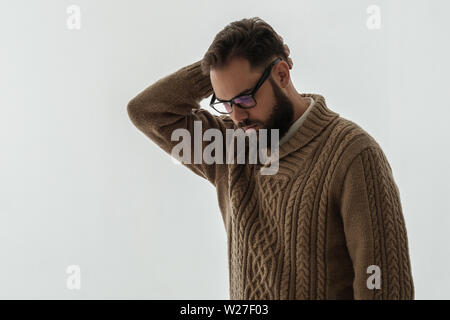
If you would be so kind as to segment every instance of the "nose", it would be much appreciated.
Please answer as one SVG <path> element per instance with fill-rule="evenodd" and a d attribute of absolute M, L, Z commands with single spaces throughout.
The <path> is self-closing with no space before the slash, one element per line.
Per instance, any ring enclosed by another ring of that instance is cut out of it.
<path fill-rule="evenodd" d="M 237 105 L 233 105 L 232 110 L 231 116 L 234 121 L 235 119 L 235 122 L 239 123 L 243 121 L 248 118 L 248 112 L 245 110 L 236 106 Z"/>

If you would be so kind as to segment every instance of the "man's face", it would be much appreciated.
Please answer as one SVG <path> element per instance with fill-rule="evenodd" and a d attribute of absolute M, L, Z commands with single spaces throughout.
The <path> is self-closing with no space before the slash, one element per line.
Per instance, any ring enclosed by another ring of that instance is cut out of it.
<path fill-rule="evenodd" d="M 255 107 L 248 109 L 242 109 L 233 104 L 232 111 L 229 115 L 238 128 L 243 128 L 247 126 L 256 125 L 253 129 L 258 130 L 263 128 L 268 130 L 268 137 L 270 137 L 270 129 L 279 129 L 279 140 L 283 137 L 292 123 L 294 110 L 292 103 L 273 78 L 272 75 L 276 75 L 276 70 L 281 61 L 272 68 L 271 75 L 263 84 L 256 93 L 254 97 L 257 103 Z M 245 93 L 249 93 L 255 86 L 262 75 L 262 71 L 257 71 L 251 72 L 248 60 L 241 58 L 235 58 L 224 67 L 220 69 L 211 69 L 210 73 L 211 83 L 217 98 L 224 100 L 228 100 L 248 89 Z"/>

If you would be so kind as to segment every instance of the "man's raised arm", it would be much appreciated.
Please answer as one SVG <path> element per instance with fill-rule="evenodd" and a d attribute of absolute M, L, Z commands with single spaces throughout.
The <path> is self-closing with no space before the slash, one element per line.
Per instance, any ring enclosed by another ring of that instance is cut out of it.
<path fill-rule="evenodd" d="M 194 163 L 194 121 L 201 121 L 202 128 L 201 132 L 203 137 L 204 131 L 211 128 L 219 129 L 225 138 L 225 128 L 233 128 L 233 120 L 227 116 L 217 116 L 200 107 L 199 102 L 213 93 L 209 75 L 203 75 L 200 66 L 201 60 L 182 68 L 171 74 L 160 79 L 142 91 L 128 103 L 127 108 L 128 115 L 135 126 L 170 155 L 173 147 L 180 143 L 178 140 L 172 141 L 172 132 L 177 129 L 185 129 L 190 133 L 191 141 L 191 162 L 183 164 L 195 173 L 209 181 L 214 185 L 223 172 L 224 164 L 206 164 L 202 157 L 201 163 Z M 202 151 L 208 143 L 202 142 Z"/>

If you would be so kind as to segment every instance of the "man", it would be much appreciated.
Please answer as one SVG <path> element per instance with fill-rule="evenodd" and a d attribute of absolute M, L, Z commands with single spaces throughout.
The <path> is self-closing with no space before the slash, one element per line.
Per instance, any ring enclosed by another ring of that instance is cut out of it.
<path fill-rule="evenodd" d="M 226 135 L 226 129 L 278 129 L 280 141 L 277 174 L 261 175 L 262 163 L 184 163 L 190 170 L 211 182 L 216 188 L 220 208 L 228 239 L 230 299 L 413 299 L 414 295 L 407 236 L 399 194 L 389 163 L 378 143 L 358 125 L 328 108 L 322 95 L 313 93 L 298 93 L 292 83 L 289 71 L 292 67 L 289 48 L 268 24 L 256 17 L 231 23 L 218 33 L 202 60 L 184 67 L 152 84 L 129 102 L 127 111 L 134 125 L 169 154 L 178 142 L 170 139 L 175 129 L 185 129 L 194 136 L 194 122 L 201 123 L 203 131 L 214 128 Z M 217 116 L 200 107 L 199 102 L 211 95 L 211 107 L 224 114 Z"/>

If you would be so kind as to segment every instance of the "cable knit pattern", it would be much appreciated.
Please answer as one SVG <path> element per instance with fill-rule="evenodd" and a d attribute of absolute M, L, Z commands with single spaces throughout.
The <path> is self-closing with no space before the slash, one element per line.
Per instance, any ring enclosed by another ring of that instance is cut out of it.
<path fill-rule="evenodd" d="M 361 127 L 328 108 L 323 95 L 303 92 L 302 96 L 314 98 L 315 102 L 300 128 L 279 149 L 279 169 L 275 175 L 262 175 L 260 170 L 269 164 L 183 164 L 216 187 L 219 206 L 227 235 L 230 299 L 414 299 L 414 291 L 407 236 L 398 187 L 394 180 L 391 167 L 379 144 Z M 209 77 L 201 74 L 199 60 L 159 80 L 142 91 L 128 103 L 127 112 L 134 125 L 167 153 L 180 142 L 169 139 L 176 128 L 188 129 L 193 137 L 193 121 L 202 121 L 202 132 L 212 127 L 221 130 L 225 138 L 225 130 L 237 128 L 227 115 L 217 116 L 200 107 L 199 102 L 213 93 Z M 380 288 L 368 288 L 368 280 L 373 274 L 367 270 L 371 266 L 378 266 L 380 271 Z M 203 142 L 203 148 L 210 142 Z"/>

